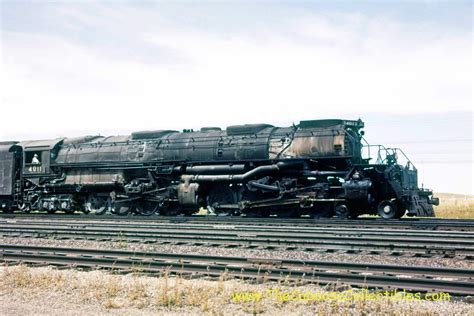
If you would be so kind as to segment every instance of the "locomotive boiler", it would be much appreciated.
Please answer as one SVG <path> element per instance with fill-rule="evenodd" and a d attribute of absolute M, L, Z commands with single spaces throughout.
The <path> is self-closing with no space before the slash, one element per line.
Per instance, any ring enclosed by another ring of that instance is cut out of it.
<path fill-rule="evenodd" d="M 363 121 L 331 119 L 306 121 L 289 127 L 277 127 L 267 124 L 250 124 L 230 126 L 223 130 L 216 127 L 205 127 L 198 131 L 186 130 L 182 132 L 166 130 L 136 132 L 126 136 L 92 136 L 0 143 L 0 207 L 7 212 L 18 208 L 21 212 L 44 211 L 51 213 L 60 210 L 69 213 L 77 211 L 98 214 L 111 213 L 121 215 L 134 214 L 191 215 L 202 207 L 217 215 L 229 215 L 297 217 L 304 215 L 314 218 L 336 216 L 342 218 L 356 217 L 362 214 L 377 214 L 386 219 L 398 218 L 404 215 L 434 216 L 433 205 L 439 202 L 432 195 L 432 191 L 418 188 L 416 167 L 407 159 L 404 165 L 399 163 L 399 155 L 404 155 L 400 149 L 377 147 L 376 161 L 363 155 Z"/>

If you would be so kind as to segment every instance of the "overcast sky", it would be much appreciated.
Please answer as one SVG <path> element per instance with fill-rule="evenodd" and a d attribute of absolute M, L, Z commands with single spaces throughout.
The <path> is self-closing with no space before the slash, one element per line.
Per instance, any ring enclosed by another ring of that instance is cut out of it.
<path fill-rule="evenodd" d="M 226 126 L 231 124 L 265 122 L 277 125 L 287 125 L 301 120 L 327 118 L 361 118 L 366 121 L 367 141 L 403 147 L 420 171 L 420 182 L 438 191 L 473 194 L 472 110 L 473 106 L 472 1 L 365 1 L 261 2 L 256 4 L 250 1 L 190 2 L 65 1 L 61 2 L 27 1 L 1 1 L 1 37 L 0 89 L 1 105 L 0 140 L 16 140 L 88 134 L 127 134 L 134 130 L 198 128 L 202 126 Z"/>

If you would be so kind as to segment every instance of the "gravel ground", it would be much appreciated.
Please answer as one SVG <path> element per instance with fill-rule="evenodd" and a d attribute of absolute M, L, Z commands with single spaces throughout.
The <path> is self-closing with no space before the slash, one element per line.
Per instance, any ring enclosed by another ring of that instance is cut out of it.
<path fill-rule="evenodd" d="M 259 314 L 268 315 L 330 315 L 334 314 L 355 315 L 474 315 L 474 310 L 468 299 L 436 301 L 397 299 L 382 300 L 362 299 L 343 300 L 339 299 L 319 300 L 296 300 L 277 298 L 268 294 L 263 294 L 262 298 L 254 301 L 248 300 L 244 302 L 235 299 L 235 293 L 293 293 L 297 290 L 301 293 L 309 293 L 345 295 L 361 292 L 348 288 L 308 286 L 291 287 L 272 283 L 257 285 L 245 283 L 237 280 L 190 280 L 168 277 L 157 278 L 133 275 L 114 275 L 99 271 L 83 272 L 72 270 L 55 270 L 51 268 L 29 268 L 25 266 L 0 267 L 0 302 L 2 315 L 154 315 L 202 314 L 223 315 Z"/>
<path fill-rule="evenodd" d="M 116 249 L 135 251 L 147 251 L 169 253 L 204 254 L 218 256 L 242 256 L 260 258 L 291 259 L 300 260 L 331 261 L 390 264 L 405 265 L 417 265 L 439 267 L 450 267 L 470 269 L 474 269 L 474 261 L 464 260 L 457 258 L 445 258 L 435 257 L 431 258 L 400 256 L 395 256 L 364 254 L 328 253 L 309 252 L 292 250 L 291 251 L 236 248 L 207 247 L 203 246 L 170 245 L 148 244 L 128 243 L 124 241 L 115 242 L 107 241 L 67 240 L 62 240 L 31 238 L 22 238 L 0 237 L 0 243 L 57 247 L 89 248 Z"/>

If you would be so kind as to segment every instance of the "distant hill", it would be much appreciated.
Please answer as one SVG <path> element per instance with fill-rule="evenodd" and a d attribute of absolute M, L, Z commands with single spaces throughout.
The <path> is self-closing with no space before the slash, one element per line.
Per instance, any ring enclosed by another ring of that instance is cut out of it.
<path fill-rule="evenodd" d="M 435 212 L 437 217 L 452 218 L 467 218 L 474 219 L 474 196 L 472 195 L 455 194 L 449 193 L 435 193 L 435 196 L 440 198 L 440 205 L 435 207 Z"/>

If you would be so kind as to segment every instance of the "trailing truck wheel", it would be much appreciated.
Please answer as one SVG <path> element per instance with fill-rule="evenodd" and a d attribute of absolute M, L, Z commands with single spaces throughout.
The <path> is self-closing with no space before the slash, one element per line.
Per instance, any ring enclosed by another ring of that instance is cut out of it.
<path fill-rule="evenodd" d="M 346 219 L 350 217 L 350 212 L 348 207 L 344 204 L 340 204 L 335 207 L 335 214 L 337 218 Z"/>
<path fill-rule="evenodd" d="M 29 214 L 31 211 L 31 207 L 25 203 L 24 203 L 19 206 L 19 208 L 20 212 L 25 214 Z"/>
<path fill-rule="evenodd" d="M 385 219 L 397 219 L 401 217 L 401 215 L 395 203 L 392 202 L 387 200 L 383 200 L 385 201 L 380 202 L 377 208 L 377 209 L 379 216 Z"/>

